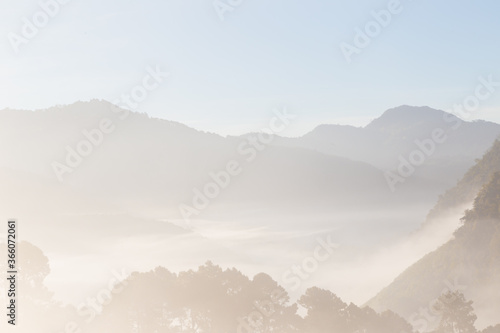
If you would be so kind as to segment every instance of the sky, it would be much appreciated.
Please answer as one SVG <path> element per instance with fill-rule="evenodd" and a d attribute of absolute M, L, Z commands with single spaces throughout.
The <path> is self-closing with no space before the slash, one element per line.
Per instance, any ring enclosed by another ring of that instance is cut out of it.
<path fill-rule="evenodd" d="M 479 77 L 492 77 L 500 82 L 499 2 L 492 0 L 476 2 L 461 0 L 432 1 L 428 0 L 306 0 L 107 0 L 0 0 L 0 108 L 39 109 L 93 99 L 116 100 L 142 83 L 150 68 L 159 68 L 170 75 L 133 109 L 156 117 L 177 121 L 198 129 L 223 134 L 239 134 L 263 128 L 273 115 L 272 109 L 285 107 L 299 117 L 287 135 L 301 135 L 324 123 L 363 126 L 390 108 L 405 104 L 448 110 L 475 92 Z M 471 118 L 500 122 L 500 86 L 496 91 L 475 110 Z M 355 44 L 356 34 L 372 26 L 367 45 Z M 348 62 L 340 46 L 348 44 L 358 49 Z M 38 23 L 38 31 L 29 35 L 26 25 Z M 52 17 L 42 13 L 42 6 L 52 10 Z M 385 20 L 382 25 L 375 20 L 374 11 Z M 214 4 L 231 10 L 217 12 Z M 389 12 L 390 18 L 381 14 Z"/>

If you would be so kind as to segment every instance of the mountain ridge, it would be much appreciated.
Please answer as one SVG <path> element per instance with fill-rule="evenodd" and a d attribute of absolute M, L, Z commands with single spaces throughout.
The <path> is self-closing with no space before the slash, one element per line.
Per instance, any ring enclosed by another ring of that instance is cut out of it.
<path fill-rule="evenodd" d="M 474 165 L 475 159 L 480 158 L 500 135 L 500 125 L 492 122 L 471 122 L 463 121 L 452 114 L 427 107 L 400 106 L 386 111 L 382 115 L 363 128 L 337 125 L 320 125 L 310 132 L 301 137 L 295 138 L 281 138 L 276 141 L 275 145 L 298 147 L 314 150 L 326 154 L 339 156 L 367 163 L 385 171 L 395 172 L 401 164 L 401 158 L 407 158 L 414 152 L 420 149 L 416 142 L 428 141 L 433 138 L 434 131 L 438 130 L 442 132 L 445 139 L 439 143 L 434 143 L 435 149 L 425 159 L 424 163 L 416 168 L 414 175 L 423 178 L 442 184 L 440 188 L 442 192 L 454 186 L 467 170 Z"/>
<path fill-rule="evenodd" d="M 477 306 L 477 313 L 480 318 L 479 325 L 485 327 L 495 323 L 496 315 L 500 310 L 499 294 L 500 284 L 497 278 L 500 271 L 500 164 L 494 163 L 500 156 L 500 142 L 496 141 L 492 148 L 478 164 L 463 178 L 467 180 L 479 170 L 485 172 L 481 179 L 487 179 L 480 191 L 475 190 L 476 183 L 468 189 L 475 195 L 473 207 L 465 212 L 461 226 L 454 232 L 454 238 L 428 254 L 409 267 L 366 304 L 379 311 L 391 308 L 399 314 L 415 323 L 419 322 L 419 308 L 424 308 L 440 295 L 443 288 L 460 287 L 467 297 L 475 302 Z M 497 170 L 492 171 L 484 166 L 489 162 L 491 167 L 496 164 Z M 436 324 L 428 322 L 429 327 Z M 495 160 L 492 155 L 496 155 Z"/>

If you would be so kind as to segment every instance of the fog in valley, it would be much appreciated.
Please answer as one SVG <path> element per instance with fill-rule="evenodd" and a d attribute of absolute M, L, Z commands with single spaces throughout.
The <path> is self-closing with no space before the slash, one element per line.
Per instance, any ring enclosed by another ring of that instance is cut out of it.
<path fill-rule="evenodd" d="M 0 0 L 0 169 L 0 333 L 500 333 L 500 82 L 499 3 L 491 0 L 471 2 L 274 0 L 136 1 Z"/>
<path fill-rule="evenodd" d="M 213 262 L 224 270 L 234 268 L 250 278 L 265 273 L 286 290 L 292 302 L 297 302 L 313 287 L 329 290 L 345 302 L 374 307 L 377 311 L 392 310 L 415 326 L 415 319 L 405 310 L 388 306 L 398 298 L 380 298 L 379 294 L 413 264 L 455 238 L 454 234 L 463 224 L 462 218 L 480 189 L 498 168 L 498 142 L 492 149 L 493 137 L 500 135 L 500 124 L 462 123 L 469 131 L 447 130 L 459 144 L 476 131 L 484 135 L 468 150 L 456 150 L 451 143 L 439 148 L 466 165 L 473 165 L 461 180 L 450 187 L 452 180 L 445 177 L 438 183 L 425 178 L 426 172 L 439 179 L 441 158 L 427 160 L 420 168 L 428 171 L 413 174 L 393 190 L 386 173 L 398 169 L 384 169 L 368 163 L 302 146 L 300 137 L 283 145 L 285 139 L 275 136 L 263 143 L 256 134 L 227 138 L 194 130 L 183 125 L 132 113 L 126 113 L 130 117 L 106 137 L 98 132 L 82 132 L 103 119 L 118 122 L 116 116 L 127 112 L 101 100 L 34 112 L 5 110 L 0 114 L 3 134 L 11 141 L 2 141 L 3 149 L 17 152 L 1 163 L 3 185 L 0 197 L 5 212 L 18 210 L 19 235 L 40 249 L 47 258 L 50 269 L 43 282 L 56 301 L 84 312 L 88 297 L 138 272 L 147 272 L 162 267 L 179 274 Z M 387 112 L 377 121 L 379 137 L 387 131 L 380 119 L 395 127 L 392 118 L 420 112 L 420 108 L 403 107 Z M 490 304 L 483 305 L 483 291 L 474 291 L 475 303 L 485 308 L 479 321 L 484 327 L 495 324 Z M 68 156 L 79 152 L 70 147 L 92 139 L 99 143 L 88 156 Z M 254 136 L 263 149 L 255 149 L 248 160 L 238 152 L 240 146 L 248 144 Z M 411 148 L 384 146 L 388 161 L 395 156 L 405 156 Z M 72 172 L 61 173 L 59 167 L 72 158 L 82 159 Z M 446 113 L 427 110 L 419 116 L 425 124 L 427 117 Z M 229 160 L 239 165 L 239 172 L 233 175 L 227 167 Z M 29 140 L 35 125 L 40 130 L 36 140 Z M 451 285 L 447 278 L 440 282 L 443 291 Z M 411 300 L 405 307 L 419 309 Z M 205 190 L 210 183 L 216 191 Z M 297 312 L 303 316 L 307 313 L 303 308 Z"/>

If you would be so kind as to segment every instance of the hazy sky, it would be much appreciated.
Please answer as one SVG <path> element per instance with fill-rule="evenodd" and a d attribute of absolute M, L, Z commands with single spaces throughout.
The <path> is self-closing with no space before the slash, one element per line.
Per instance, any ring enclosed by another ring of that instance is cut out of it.
<path fill-rule="evenodd" d="M 345 123 L 363 125 L 389 108 L 403 104 L 424 105 L 446 110 L 474 92 L 479 77 L 491 75 L 500 81 L 499 2 L 494 0 L 478 1 L 453 0 L 435 1 L 400 0 L 402 10 L 348 64 L 340 49 L 341 42 L 353 43 L 356 27 L 363 29 L 372 20 L 371 11 L 386 9 L 390 1 L 360 0 L 244 0 L 220 20 L 211 0 L 71 0 L 59 8 L 59 12 L 15 53 L 9 41 L 9 32 L 22 36 L 23 17 L 31 21 L 41 9 L 38 0 L 0 0 L 0 107 L 35 109 L 95 98 L 113 100 L 143 81 L 147 66 L 159 66 L 172 75 L 140 105 L 139 111 L 158 117 L 181 122 L 197 128 L 225 134 L 234 134 L 257 129 L 267 123 L 273 107 L 285 105 L 300 116 L 292 134 L 300 134 L 322 123 Z M 474 117 L 500 122 L 500 87 L 496 95 L 482 104 Z M 239 0 L 224 0 L 237 4 Z M 57 0 L 41 0 L 45 3 Z"/>

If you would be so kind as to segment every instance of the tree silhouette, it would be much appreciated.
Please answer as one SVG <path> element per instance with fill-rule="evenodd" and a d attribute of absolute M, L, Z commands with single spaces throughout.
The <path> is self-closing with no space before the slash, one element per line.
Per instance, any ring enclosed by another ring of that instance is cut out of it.
<path fill-rule="evenodd" d="M 346 329 L 346 321 L 343 317 L 343 310 L 348 306 L 343 301 L 330 291 L 325 290 L 314 287 L 307 290 L 305 294 L 300 298 L 299 303 L 302 306 L 307 310 L 304 326 L 307 332 L 328 332 L 337 331 L 344 332 Z"/>
<path fill-rule="evenodd" d="M 473 301 L 467 301 L 462 293 L 458 291 L 453 292 L 449 291 L 439 297 L 438 300 L 434 306 L 437 311 L 441 314 L 441 319 L 436 333 L 475 333 L 477 332 L 474 326 L 477 317 L 474 313 L 474 310 L 472 306 Z"/>
<path fill-rule="evenodd" d="M 127 287 L 115 296 L 112 302 L 104 307 L 103 313 L 93 331 L 107 332 L 111 331 L 128 332 L 233 332 L 242 331 L 261 332 L 296 331 L 299 318 L 296 314 L 296 305 L 288 306 L 289 297 L 285 290 L 266 274 L 258 274 L 252 281 L 235 269 L 224 270 L 209 261 L 195 271 L 191 270 L 174 274 L 163 268 L 158 268 L 148 273 L 134 273 L 126 281 Z"/>
<path fill-rule="evenodd" d="M 16 264 L 17 272 L 16 286 L 17 314 L 16 329 L 20 332 L 38 332 L 42 333 L 57 332 L 64 328 L 68 322 L 77 318 L 76 310 L 70 306 L 63 306 L 53 299 L 53 293 L 45 286 L 44 282 L 50 271 L 49 260 L 39 248 L 28 242 L 18 242 L 17 249 L 18 254 Z M 2 295 L 7 295 L 4 279 L 0 281 L 0 291 Z M 0 263 L 0 270 L 6 272 L 7 268 L 3 259 Z M 2 320 L 2 326 L 6 322 Z M 0 244 L 1 247 L 6 245 Z"/>
<path fill-rule="evenodd" d="M 314 287 L 307 290 L 296 304 L 290 304 L 289 296 L 285 289 L 265 273 L 258 274 L 251 280 L 234 268 L 224 270 L 210 261 L 197 269 L 175 274 L 161 267 L 147 273 L 133 273 L 125 282 L 127 287 L 116 294 L 111 303 L 107 304 L 97 322 L 89 332 L 154 333 L 176 332 L 211 333 L 318 333 L 326 332 L 351 333 L 412 333 L 412 328 L 404 319 L 389 311 L 379 314 L 368 307 L 361 309 L 353 304 L 348 306 L 332 292 Z M 308 311 L 304 318 L 298 315 L 299 305 Z"/>

